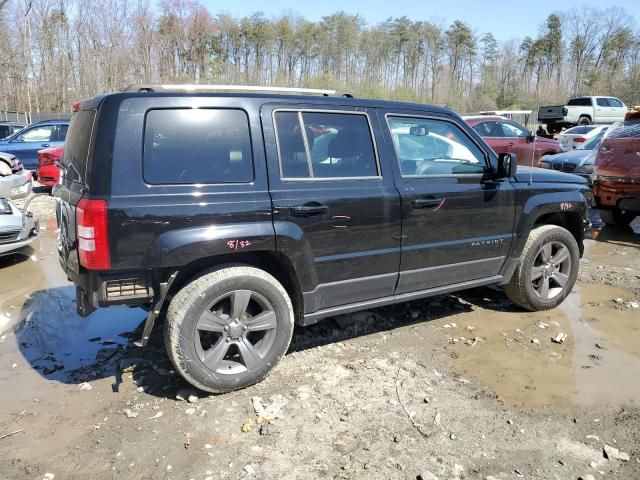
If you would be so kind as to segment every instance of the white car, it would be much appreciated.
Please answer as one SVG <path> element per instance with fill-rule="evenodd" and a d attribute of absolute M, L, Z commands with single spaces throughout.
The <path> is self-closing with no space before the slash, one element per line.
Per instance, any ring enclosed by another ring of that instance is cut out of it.
<path fill-rule="evenodd" d="M 578 126 L 570 128 L 557 135 L 557 140 L 560 144 L 564 152 L 565 151 L 570 151 L 579 147 L 600 133 L 608 128 L 608 125 L 587 125 L 585 126 Z"/>
<path fill-rule="evenodd" d="M 19 209 L 9 200 L 4 198 L 0 198 L 0 256 L 8 254 L 28 245 L 37 237 L 39 230 L 39 225 L 37 220 L 28 212 L 25 214 Z"/>

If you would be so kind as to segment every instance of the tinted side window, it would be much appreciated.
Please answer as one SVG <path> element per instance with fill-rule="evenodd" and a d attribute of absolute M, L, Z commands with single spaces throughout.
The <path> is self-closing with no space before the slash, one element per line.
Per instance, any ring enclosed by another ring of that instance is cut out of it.
<path fill-rule="evenodd" d="M 592 99 L 589 97 L 582 97 L 578 98 L 574 98 L 569 100 L 567 104 L 569 106 L 592 106 Z"/>
<path fill-rule="evenodd" d="M 84 183 L 93 128 L 96 112 L 92 110 L 86 111 L 82 110 L 74 113 L 70 123 L 69 130 L 63 149 L 62 170 L 65 178 L 75 182 Z"/>
<path fill-rule="evenodd" d="M 495 121 L 489 121 L 476 124 L 473 128 L 480 136 L 485 137 L 503 137 L 504 133 L 499 123 Z"/>
<path fill-rule="evenodd" d="M 600 106 L 604 107 L 608 107 L 610 106 L 609 102 L 607 98 L 597 98 L 596 101 L 597 105 Z"/>
<path fill-rule="evenodd" d="M 144 139 L 143 172 L 145 180 L 152 184 L 230 183 L 244 183 L 253 181 L 253 165 L 248 118 L 244 111 L 232 109 L 167 109 L 149 111 L 146 116 Z"/>
<path fill-rule="evenodd" d="M 530 133 L 523 129 L 519 126 L 513 123 L 507 122 L 501 122 L 502 129 L 505 137 L 527 137 Z"/>
<path fill-rule="evenodd" d="M 374 146 L 367 117 L 363 114 L 331 113 L 306 111 L 302 112 L 275 112 L 275 117 L 282 178 L 351 178 L 374 177 L 379 175 Z"/>
<path fill-rule="evenodd" d="M 610 107 L 617 107 L 615 108 L 623 107 L 624 105 L 621 101 L 615 98 L 608 98 L 608 102 Z"/>
<path fill-rule="evenodd" d="M 52 140 L 54 136 L 55 126 L 51 125 L 43 125 L 41 126 L 37 126 L 30 129 L 18 136 L 18 141 L 25 142 L 47 142 Z"/>
<path fill-rule="evenodd" d="M 57 141 L 61 141 L 64 142 L 67 134 L 68 129 L 68 125 L 58 125 L 58 132 Z"/>
<path fill-rule="evenodd" d="M 479 174 L 484 172 L 486 168 L 485 158 L 481 149 L 454 123 L 443 120 L 406 117 L 395 117 L 391 116 L 387 118 L 402 175 L 407 176 L 418 176 L 468 174 Z"/>

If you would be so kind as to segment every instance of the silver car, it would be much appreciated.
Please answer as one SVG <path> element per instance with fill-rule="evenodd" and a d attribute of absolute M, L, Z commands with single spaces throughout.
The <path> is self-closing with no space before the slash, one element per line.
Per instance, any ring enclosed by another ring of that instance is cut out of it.
<path fill-rule="evenodd" d="M 37 220 L 33 218 L 32 214 L 28 212 L 23 215 L 23 212 L 15 206 L 12 201 L 5 198 L 0 198 L 0 256 L 8 254 L 28 245 L 37 237 L 39 230 L 39 225 Z"/>
<path fill-rule="evenodd" d="M 28 197 L 32 190 L 33 181 L 31 172 L 23 168 L 22 163 L 14 155 L 0 152 L 0 198 L 18 199 Z"/>

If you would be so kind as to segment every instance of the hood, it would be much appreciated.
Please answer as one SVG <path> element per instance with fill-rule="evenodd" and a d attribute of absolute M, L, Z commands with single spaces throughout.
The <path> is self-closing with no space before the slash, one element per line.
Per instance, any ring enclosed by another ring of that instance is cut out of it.
<path fill-rule="evenodd" d="M 562 162 L 570 163 L 579 164 L 590 159 L 592 163 L 595 156 L 596 150 L 573 150 L 565 152 L 556 154 L 544 159 L 550 163 L 564 163 Z"/>
<path fill-rule="evenodd" d="M 531 180 L 535 183 L 563 183 L 586 184 L 586 180 L 580 176 L 547 169 L 533 167 L 520 166 L 519 164 L 515 178 L 516 182 L 521 183 L 527 183 Z"/>

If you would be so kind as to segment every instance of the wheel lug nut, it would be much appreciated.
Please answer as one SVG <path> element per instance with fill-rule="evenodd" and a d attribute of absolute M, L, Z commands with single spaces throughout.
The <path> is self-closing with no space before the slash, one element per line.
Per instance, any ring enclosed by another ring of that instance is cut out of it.
<path fill-rule="evenodd" d="M 224 328 L 225 331 L 229 331 L 229 327 L 227 324 Z"/>
<path fill-rule="evenodd" d="M 246 326 L 247 325 L 243 326 L 243 330 L 245 331 L 249 328 Z"/>
<path fill-rule="evenodd" d="M 226 340 L 226 342 L 230 342 L 231 338 L 230 340 L 230 337 L 227 337 Z"/>

